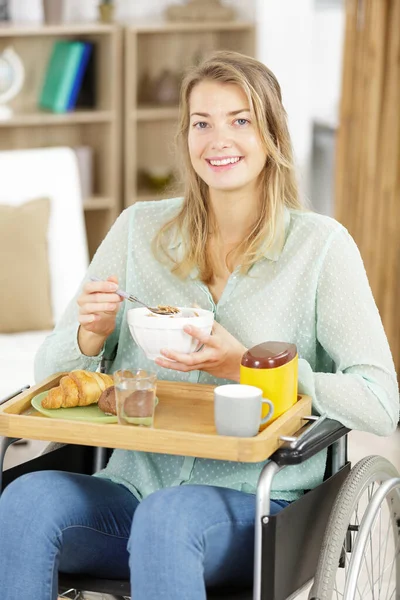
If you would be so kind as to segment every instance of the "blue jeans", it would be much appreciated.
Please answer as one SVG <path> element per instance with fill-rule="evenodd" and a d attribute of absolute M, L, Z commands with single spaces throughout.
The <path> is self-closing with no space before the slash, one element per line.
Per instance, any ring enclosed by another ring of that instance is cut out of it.
<path fill-rule="evenodd" d="M 133 600 L 206 600 L 206 587 L 230 584 L 250 584 L 252 580 L 255 496 L 230 489 L 200 485 L 188 485 L 159 490 L 140 502 L 124 487 L 107 480 L 89 476 L 55 471 L 46 471 L 24 475 L 8 486 L 0 498 L 0 600 L 57 600 L 58 570 L 67 573 L 83 573 L 104 578 L 131 579 Z M 286 501 L 272 501 L 271 515 L 287 505 Z"/>

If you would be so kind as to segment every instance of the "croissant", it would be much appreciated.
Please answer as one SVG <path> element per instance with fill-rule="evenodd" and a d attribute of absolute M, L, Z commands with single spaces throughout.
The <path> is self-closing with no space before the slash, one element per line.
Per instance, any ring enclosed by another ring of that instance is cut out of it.
<path fill-rule="evenodd" d="M 103 391 L 114 384 L 113 380 L 109 375 L 101 373 L 81 370 L 74 370 L 67 375 L 62 377 L 58 386 L 50 390 L 48 394 L 42 401 L 42 408 L 49 409 L 67 408 L 79 406 L 85 406 L 96 403 L 99 399 Z"/>

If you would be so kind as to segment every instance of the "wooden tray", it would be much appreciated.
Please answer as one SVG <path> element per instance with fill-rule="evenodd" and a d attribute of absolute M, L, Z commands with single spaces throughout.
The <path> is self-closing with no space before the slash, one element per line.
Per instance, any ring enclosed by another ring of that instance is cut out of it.
<path fill-rule="evenodd" d="M 245 462 L 258 462 L 266 459 L 277 450 L 282 443 L 278 437 L 282 435 L 292 435 L 304 426 L 303 417 L 311 414 L 311 398 L 307 396 L 299 396 L 299 401 L 288 411 L 253 438 L 244 438 L 221 436 L 216 433 L 214 422 L 213 391 L 215 386 L 164 381 L 157 381 L 157 394 L 159 401 L 155 414 L 154 428 L 127 426 L 116 424 L 104 424 L 65 420 L 43 416 L 31 407 L 31 399 L 37 394 L 56 386 L 64 373 L 59 373 L 48 378 L 41 383 L 20 394 L 0 407 L 0 435 L 5 436 L 113 448 L 117 448 Z"/>

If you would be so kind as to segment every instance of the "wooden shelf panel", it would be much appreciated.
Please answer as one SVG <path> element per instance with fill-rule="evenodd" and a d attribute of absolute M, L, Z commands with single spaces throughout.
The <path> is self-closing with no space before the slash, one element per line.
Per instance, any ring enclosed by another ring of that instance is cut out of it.
<path fill-rule="evenodd" d="M 57 25 L 48 25 L 4 23 L 0 23 L 0 37 L 46 36 L 88 35 L 101 34 L 108 34 L 116 30 L 117 26 L 112 24 L 90 23 L 65 23 Z"/>
<path fill-rule="evenodd" d="M 83 207 L 85 211 L 98 210 L 111 210 L 114 206 L 114 202 L 111 198 L 97 196 L 93 196 L 84 200 Z"/>
<path fill-rule="evenodd" d="M 254 23 L 246 21 L 238 20 L 236 21 L 216 21 L 194 22 L 173 22 L 168 21 L 133 23 L 128 26 L 129 31 L 140 34 L 155 33 L 191 32 L 233 31 L 243 30 L 244 31 L 254 29 Z"/>
<path fill-rule="evenodd" d="M 139 121 L 152 121 L 173 119 L 177 119 L 179 115 L 179 108 L 175 106 L 141 106 L 136 109 L 131 111 L 130 116 L 131 119 Z"/>
<path fill-rule="evenodd" d="M 64 125 L 77 124 L 111 122 L 114 118 L 112 111 L 92 110 L 78 110 L 71 112 L 60 114 L 41 111 L 21 113 L 16 112 L 10 119 L 4 121 L 0 120 L 0 127 L 32 126 L 55 125 Z"/>

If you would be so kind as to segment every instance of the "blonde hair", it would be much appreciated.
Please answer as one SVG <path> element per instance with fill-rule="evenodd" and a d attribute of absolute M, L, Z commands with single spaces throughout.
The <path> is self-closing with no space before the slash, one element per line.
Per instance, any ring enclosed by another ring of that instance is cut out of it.
<path fill-rule="evenodd" d="M 164 224 L 153 240 L 153 250 L 157 258 L 162 262 L 168 261 L 172 272 L 183 279 L 197 266 L 202 282 L 211 283 L 213 276 L 213 259 L 208 250 L 210 233 L 213 226 L 208 197 L 208 187 L 192 167 L 188 145 L 188 135 L 190 124 L 190 95 L 195 86 L 204 80 L 240 86 L 245 93 L 262 142 L 267 154 L 266 164 L 261 176 L 261 194 L 260 213 L 249 235 L 232 252 L 241 259 L 241 271 L 245 274 L 273 243 L 279 231 L 283 236 L 283 217 L 284 207 L 302 210 L 294 169 L 291 142 L 287 124 L 287 117 L 282 102 L 280 86 L 272 72 L 262 63 L 250 57 L 231 51 L 217 51 L 208 56 L 203 62 L 189 71 L 182 83 L 180 101 L 180 120 L 176 138 L 178 147 L 183 156 L 184 201 L 180 211 L 173 219 Z M 175 260 L 169 253 L 168 244 L 176 234 L 182 237 L 184 244 L 184 254 Z"/>

